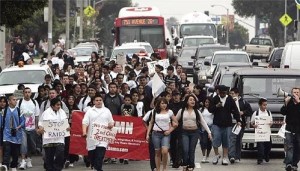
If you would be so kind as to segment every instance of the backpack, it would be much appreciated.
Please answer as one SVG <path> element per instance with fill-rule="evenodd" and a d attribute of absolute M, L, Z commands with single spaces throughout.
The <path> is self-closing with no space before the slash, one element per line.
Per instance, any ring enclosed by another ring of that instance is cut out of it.
<path fill-rule="evenodd" d="M 198 128 L 201 128 L 200 114 L 198 110 L 196 109 L 194 109 L 194 111 L 196 115 L 196 123 Z M 179 121 L 178 119 L 179 127 L 180 128 L 182 128 L 183 122 L 183 114 L 185 110 L 184 109 L 186 108 L 182 108 L 181 111 L 181 115 Z"/>
<path fill-rule="evenodd" d="M 22 97 L 19 101 L 18 108 L 20 109 L 21 104 L 23 100 L 23 99 Z M 36 101 L 34 99 L 30 98 L 33 103 L 35 106 L 36 108 Z"/>
<path fill-rule="evenodd" d="M 2 133 L 2 140 L 3 138 L 3 133 L 5 125 L 5 121 L 8 108 L 7 106 L 4 110 L 3 116 L 2 119 L 1 131 Z M 18 112 L 19 122 L 20 125 L 20 118 L 21 114 L 20 109 L 19 107 L 16 107 Z"/>
<path fill-rule="evenodd" d="M 259 114 L 259 110 L 256 111 L 256 116 L 260 115 Z M 267 109 L 268 116 L 271 116 L 270 113 L 269 109 L 268 111 Z"/>
<path fill-rule="evenodd" d="M 88 96 L 87 94 L 83 99 L 82 104 L 82 108 L 84 107 L 84 104 Z M 83 110 L 83 109 L 80 110 L 84 111 Z"/>

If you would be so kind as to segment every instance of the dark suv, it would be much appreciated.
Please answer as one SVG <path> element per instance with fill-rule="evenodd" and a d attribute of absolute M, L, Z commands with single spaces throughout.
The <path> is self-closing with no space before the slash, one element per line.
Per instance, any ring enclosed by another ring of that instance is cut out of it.
<path fill-rule="evenodd" d="M 280 145 L 282 148 L 283 139 L 277 135 L 277 134 L 283 123 L 284 116 L 279 112 L 284 103 L 284 98 L 277 96 L 278 89 L 281 88 L 286 91 L 290 92 L 292 88 L 300 85 L 300 70 L 295 70 L 289 69 L 289 70 L 277 68 L 250 68 L 248 69 L 242 69 L 235 71 L 231 87 L 235 87 L 239 89 L 241 95 L 245 100 L 249 102 L 253 110 L 254 111 L 258 110 L 258 100 L 262 97 L 268 99 L 268 104 L 267 109 L 271 111 L 273 118 L 273 124 L 271 128 L 271 137 L 273 145 Z M 245 129 L 245 133 L 243 138 L 243 142 L 246 146 L 243 147 L 248 148 L 253 148 L 255 143 L 254 129 L 250 125 L 250 116 L 247 119 L 247 125 Z"/>
<path fill-rule="evenodd" d="M 196 56 L 192 56 L 192 59 L 194 59 L 193 64 L 193 82 L 194 84 L 198 84 L 200 83 L 198 77 L 198 73 L 201 69 L 201 66 L 203 62 L 205 57 L 210 56 L 212 56 L 215 51 L 228 50 L 230 50 L 230 48 L 226 46 L 218 44 L 208 44 L 206 45 L 200 45 L 197 49 L 195 55 Z"/>

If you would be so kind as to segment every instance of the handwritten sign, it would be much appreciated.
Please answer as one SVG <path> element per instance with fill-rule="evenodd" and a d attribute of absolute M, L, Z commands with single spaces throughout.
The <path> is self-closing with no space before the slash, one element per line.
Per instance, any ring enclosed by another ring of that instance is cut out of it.
<path fill-rule="evenodd" d="M 149 70 L 149 72 L 150 74 L 155 72 L 155 65 L 157 65 L 157 64 L 162 66 L 164 68 L 163 73 L 166 74 L 167 72 L 167 67 L 170 65 L 169 60 L 170 59 L 163 59 L 163 60 L 148 62 L 147 61 L 147 66 Z"/>
<path fill-rule="evenodd" d="M 257 125 L 257 128 L 255 130 L 255 142 L 266 142 L 270 141 L 271 131 L 270 125 L 271 119 L 271 117 L 269 116 L 255 116 L 255 125 Z"/>
<path fill-rule="evenodd" d="M 44 120 L 43 125 L 45 132 L 43 136 L 45 137 L 43 138 L 57 138 L 66 137 L 70 136 L 70 132 L 66 129 L 69 128 L 69 124 L 67 119 L 65 119 L 65 120 L 57 122 L 49 121 L 45 121 Z"/>
<path fill-rule="evenodd" d="M 114 129 L 111 130 L 109 129 L 105 126 L 100 124 L 94 123 L 93 123 L 91 128 L 92 128 L 91 134 L 90 135 L 90 139 L 92 139 L 101 142 L 105 142 L 113 144 L 117 133 L 118 132 Z"/>
<path fill-rule="evenodd" d="M 20 99 L 24 97 L 23 92 L 23 90 L 15 90 L 13 94 L 17 99 Z"/>
<path fill-rule="evenodd" d="M 121 53 L 117 54 L 117 56 L 116 63 L 123 66 L 124 65 L 126 64 L 126 55 L 125 57 L 124 53 Z"/>

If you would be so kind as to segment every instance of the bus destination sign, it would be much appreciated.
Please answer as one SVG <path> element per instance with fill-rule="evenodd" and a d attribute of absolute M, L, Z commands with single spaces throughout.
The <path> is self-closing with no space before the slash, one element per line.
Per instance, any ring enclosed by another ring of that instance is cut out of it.
<path fill-rule="evenodd" d="M 122 24 L 123 26 L 138 25 L 157 25 L 159 24 L 159 20 L 154 18 L 139 18 L 141 19 L 135 18 L 137 19 L 122 19 Z"/>

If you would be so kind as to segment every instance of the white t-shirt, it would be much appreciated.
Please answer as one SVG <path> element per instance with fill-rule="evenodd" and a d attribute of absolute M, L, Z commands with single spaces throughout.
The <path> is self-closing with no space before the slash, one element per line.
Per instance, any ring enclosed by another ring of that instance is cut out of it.
<path fill-rule="evenodd" d="M 154 111 L 152 110 L 148 111 L 145 115 L 144 114 L 143 121 L 146 122 L 149 120 L 150 114 Z"/>
<path fill-rule="evenodd" d="M 259 111 L 258 116 L 269 116 L 268 112 L 266 111 L 268 110 L 262 111 L 259 109 L 258 108 Z M 253 113 L 251 119 L 251 123 L 254 124 L 255 122 L 255 117 L 258 117 L 256 115 L 257 111 L 253 111 L 255 112 Z M 273 122 L 273 120 L 272 116 L 271 111 L 269 111 L 270 113 L 270 121 Z"/>
<path fill-rule="evenodd" d="M 38 117 L 40 113 L 39 105 L 38 105 L 37 101 L 35 101 L 35 105 L 31 99 L 28 100 L 28 101 L 23 98 L 22 102 L 20 106 L 20 111 L 23 116 L 24 114 L 25 120 L 25 130 L 30 131 L 35 129 L 36 127 L 35 117 Z M 20 99 L 17 104 L 18 107 L 19 105 Z"/>
<path fill-rule="evenodd" d="M 43 121 L 48 121 L 59 122 L 64 120 L 67 119 L 67 116 L 64 110 L 60 109 L 56 114 L 50 106 L 48 109 L 44 111 L 39 119 L 38 125 L 43 127 Z M 43 145 L 53 143 L 64 143 L 64 137 L 60 137 L 56 138 L 43 138 Z"/>
<path fill-rule="evenodd" d="M 169 111 L 165 114 L 156 113 L 155 116 L 155 120 L 153 128 L 154 131 L 165 131 L 169 130 L 171 121 L 171 117 L 174 115 L 172 110 L 167 110 Z"/>
<path fill-rule="evenodd" d="M 114 121 L 111 113 L 109 109 L 105 107 L 100 108 L 92 107 L 86 112 L 82 121 L 82 124 L 88 126 L 87 139 L 86 137 L 87 145 L 87 150 L 93 150 L 97 147 L 103 147 L 107 148 L 108 144 L 107 142 L 96 141 L 92 139 L 89 138 L 89 134 L 90 135 L 92 130 L 90 125 L 94 123 L 95 122 L 102 125 L 108 126 L 109 123 L 114 123 Z"/>
<path fill-rule="evenodd" d="M 209 127 L 211 124 L 212 126 L 213 122 L 214 115 L 208 111 L 209 110 L 205 108 L 202 113 L 203 118 L 206 122 Z"/>
<path fill-rule="evenodd" d="M 88 104 L 91 100 L 91 99 L 88 95 L 85 99 L 85 97 L 82 97 L 78 105 L 79 110 L 84 111 L 84 110 L 88 105 Z M 84 98 L 85 100 L 83 104 L 83 102 Z"/>

